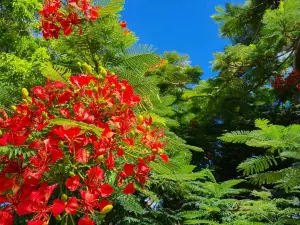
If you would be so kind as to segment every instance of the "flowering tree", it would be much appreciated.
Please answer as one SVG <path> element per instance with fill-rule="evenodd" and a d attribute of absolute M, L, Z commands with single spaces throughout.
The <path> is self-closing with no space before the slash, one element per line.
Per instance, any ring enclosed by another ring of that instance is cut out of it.
<path fill-rule="evenodd" d="M 133 107 L 140 102 L 140 97 L 134 94 L 133 89 L 125 80 L 119 81 L 118 76 L 107 73 L 105 78 L 99 79 L 93 76 L 87 75 L 71 76 L 69 84 L 57 81 L 52 82 L 48 80 L 45 86 L 37 86 L 32 89 L 33 93 L 29 95 L 27 89 L 23 89 L 23 102 L 12 107 L 15 112 L 10 116 L 2 109 L 1 128 L 3 132 L 0 142 L 1 146 L 11 145 L 21 147 L 32 154 L 27 160 L 22 153 L 15 158 L 9 158 L 7 154 L 0 157 L 1 169 L 0 178 L 2 185 L 0 189 L 0 202 L 6 205 L 1 211 L 0 224 L 12 224 L 14 211 L 19 216 L 30 214 L 34 216 L 28 221 L 28 225 L 48 224 L 53 215 L 59 220 L 63 218 L 73 220 L 79 216 L 78 224 L 95 224 L 88 215 L 95 213 L 106 214 L 113 208 L 112 204 L 108 199 L 113 195 L 134 193 L 136 186 L 143 187 L 149 177 L 150 168 L 146 163 L 155 160 L 158 154 L 162 160 L 168 162 L 168 157 L 164 154 L 162 149 L 165 145 L 163 130 L 151 127 L 152 123 L 151 118 L 146 118 L 140 115 L 136 117 L 133 111 Z"/>
<path fill-rule="evenodd" d="M 60 30 L 63 30 L 64 35 L 69 36 L 72 32 L 74 27 L 79 27 L 79 33 L 83 32 L 80 26 L 84 19 L 91 21 L 95 21 L 98 17 L 100 8 L 91 5 L 89 0 L 80 0 L 82 1 L 74 0 L 69 0 L 65 6 L 60 0 L 46 0 L 44 4 L 43 9 L 39 12 L 42 16 L 42 29 L 43 35 L 46 39 L 53 38 L 58 38 Z"/>
<path fill-rule="evenodd" d="M 65 223 L 78 221 L 78 225 L 90 225 L 95 223 L 90 217 L 91 214 L 98 214 L 100 218 L 113 209 L 113 198 L 121 194 L 127 195 L 135 193 L 136 187 L 143 188 L 149 176 L 151 169 L 147 163 L 156 160 L 158 154 L 163 161 L 168 162 L 168 157 L 164 152 L 163 148 L 166 144 L 163 130 L 152 126 L 152 118 L 140 115 L 136 116 L 133 109 L 141 100 L 140 96 L 135 94 L 132 86 L 125 80 L 119 81 L 118 77 L 101 67 L 101 76 L 94 76 L 87 74 L 66 77 L 56 77 L 53 81 L 47 80 L 46 85 L 33 87 L 31 95 L 26 88 L 22 89 L 23 101 L 11 107 L 13 111 L 7 113 L 3 108 L 0 123 L 1 132 L 0 147 L 16 147 L 22 151 L 10 152 L 0 155 L 0 180 L 3 185 L 0 188 L 0 202 L 3 206 L 0 211 L 0 225 L 8 225 L 13 224 L 14 218 L 29 215 L 28 225 L 40 225 L 49 224 L 54 218 L 65 221 Z M 98 18 L 100 8 L 93 6 L 86 0 L 71 0 L 66 3 L 59 0 L 47 0 L 40 12 L 42 16 L 42 32 L 45 39 L 58 38 L 61 30 L 66 37 L 77 27 L 80 34 L 82 31 L 80 24 L 85 21 L 93 21 Z M 126 29 L 126 22 L 121 22 L 120 26 Z"/>
<path fill-rule="evenodd" d="M 272 85 L 281 101 L 289 100 L 292 99 L 296 101 L 296 104 L 299 100 L 298 94 L 300 87 L 300 73 L 295 70 L 294 70 L 285 77 L 279 76 L 278 76 L 273 80 Z"/>

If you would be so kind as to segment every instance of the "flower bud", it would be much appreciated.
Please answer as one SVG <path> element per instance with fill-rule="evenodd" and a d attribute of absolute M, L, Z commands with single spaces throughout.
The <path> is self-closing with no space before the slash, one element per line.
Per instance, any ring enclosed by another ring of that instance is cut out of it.
<path fill-rule="evenodd" d="M 99 75 L 104 76 L 106 76 L 107 72 L 105 68 L 101 66 L 98 67 Z"/>
<path fill-rule="evenodd" d="M 59 147 L 62 148 L 64 147 L 64 142 L 63 141 L 59 141 L 58 144 Z"/>
<path fill-rule="evenodd" d="M 59 215 L 54 218 L 58 221 L 59 221 L 63 218 Z"/>
<path fill-rule="evenodd" d="M 113 84 L 112 83 L 111 88 L 115 88 L 115 84 Z"/>
<path fill-rule="evenodd" d="M 113 205 L 109 204 L 104 207 L 102 209 L 100 213 L 101 214 L 106 214 L 110 212 L 113 208 Z"/>
<path fill-rule="evenodd" d="M 86 63 L 83 63 L 82 65 L 83 69 L 86 74 L 92 74 L 92 67 Z"/>
<path fill-rule="evenodd" d="M 0 137 L 3 133 L 2 130 L 0 130 Z"/>
<path fill-rule="evenodd" d="M 101 214 L 97 217 L 100 219 L 104 219 L 106 216 L 106 214 Z"/>
<path fill-rule="evenodd" d="M 126 87 L 124 86 L 123 87 L 122 85 L 121 90 L 123 93 L 126 89 Z"/>
<path fill-rule="evenodd" d="M 68 198 L 69 197 L 65 194 L 62 194 L 61 199 L 62 200 L 65 202 L 67 202 Z"/>
<path fill-rule="evenodd" d="M 44 111 L 42 112 L 42 116 L 45 120 L 46 119 L 48 118 L 48 114 Z"/>
<path fill-rule="evenodd" d="M 143 115 L 138 115 L 137 118 L 137 123 L 140 124 L 142 123 L 144 119 Z"/>
<path fill-rule="evenodd" d="M 12 105 L 11 108 L 12 110 L 16 111 L 17 109 L 18 108 L 14 105 Z"/>
<path fill-rule="evenodd" d="M 29 103 L 32 103 L 32 98 L 29 96 L 26 98 Z"/>
<path fill-rule="evenodd" d="M 103 161 L 102 160 L 105 158 L 103 157 L 105 156 L 101 155 L 99 156 L 98 156 L 96 161 L 99 163 Z"/>
<path fill-rule="evenodd" d="M 70 171 L 69 174 L 71 176 L 75 176 L 75 173 L 72 171 Z"/>
<path fill-rule="evenodd" d="M 125 103 L 121 108 L 121 110 L 119 111 L 123 112 L 127 110 L 128 109 L 128 105 Z"/>
<path fill-rule="evenodd" d="M 25 98 L 29 96 L 29 93 L 27 89 L 26 88 L 22 88 L 22 96 Z"/>
<path fill-rule="evenodd" d="M 164 153 L 164 150 L 160 148 L 159 150 L 158 148 L 158 153 L 160 154 Z"/>
<path fill-rule="evenodd" d="M 135 136 L 135 132 L 134 131 L 130 131 L 129 134 L 130 137 L 134 137 Z"/>
<path fill-rule="evenodd" d="M 63 159 L 64 163 L 66 164 L 70 163 L 70 157 L 67 155 L 65 155 Z"/>
<path fill-rule="evenodd" d="M 115 113 L 116 109 L 116 105 L 113 105 L 110 109 L 110 111 L 113 115 Z"/>
<path fill-rule="evenodd" d="M 148 131 L 152 130 L 151 129 L 151 128 L 148 124 L 146 127 L 147 132 Z"/>

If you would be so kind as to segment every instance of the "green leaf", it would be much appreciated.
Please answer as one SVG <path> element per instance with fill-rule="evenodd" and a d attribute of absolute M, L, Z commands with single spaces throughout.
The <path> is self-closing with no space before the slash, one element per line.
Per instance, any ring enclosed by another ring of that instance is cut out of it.
<path fill-rule="evenodd" d="M 213 221 L 207 220 L 187 220 L 183 222 L 185 223 L 183 224 L 203 224 L 214 225 L 218 225 L 219 223 Z"/>
<path fill-rule="evenodd" d="M 50 120 L 50 124 L 60 125 L 64 125 L 72 127 L 79 127 L 85 130 L 89 130 L 94 132 L 96 135 L 100 137 L 102 132 L 102 129 L 94 125 L 88 124 L 81 122 L 71 120 L 67 119 L 60 118 L 56 118 L 52 120 Z"/>
<path fill-rule="evenodd" d="M 124 4 L 125 4 L 125 0 L 111 0 L 106 6 L 101 9 L 100 10 L 99 17 L 101 18 L 107 16 L 111 14 L 115 14 L 123 10 Z"/>
<path fill-rule="evenodd" d="M 68 83 L 68 80 L 71 75 L 71 71 L 68 69 L 64 67 L 58 65 L 52 66 L 53 65 L 49 62 L 42 64 L 41 71 L 42 75 L 49 79 L 54 81 L 58 81 L 64 83 Z"/>

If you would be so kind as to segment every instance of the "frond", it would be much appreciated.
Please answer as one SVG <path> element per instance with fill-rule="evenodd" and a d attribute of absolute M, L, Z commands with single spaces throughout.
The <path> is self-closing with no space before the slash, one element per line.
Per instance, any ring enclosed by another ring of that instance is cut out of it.
<path fill-rule="evenodd" d="M 263 200 L 267 200 L 271 198 L 272 196 L 271 192 L 265 191 L 257 191 L 255 190 L 251 192 L 251 195 L 257 197 L 258 197 Z"/>
<path fill-rule="evenodd" d="M 266 225 L 266 223 L 258 222 L 254 222 L 246 220 L 240 220 L 236 221 L 228 223 L 224 223 L 223 225 Z"/>
<path fill-rule="evenodd" d="M 270 121 L 266 119 L 257 119 L 255 122 L 255 127 L 256 127 L 262 130 L 267 129 L 269 126 Z"/>
<path fill-rule="evenodd" d="M 207 214 L 205 211 L 182 211 L 184 212 L 180 212 L 178 215 L 184 218 L 189 219 L 193 219 L 201 217 Z"/>
<path fill-rule="evenodd" d="M 54 81 L 58 81 L 63 83 L 67 83 L 69 82 L 69 78 L 71 75 L 71 71 L 68 69 L 62 66 L 57 65 L 53 66 L 52 65 L 50 62 L 49 62 L 42 64 L 41 69 L 41 71 L 42 75 L 49 79 Z"/>
<path fill-rule="evenodd" d="M 143 44 L 136 44 L 132 46 L 125 51 L 124 55 L 128 57 L 131 57 L 143 54 L 151 54 L 155 53 L 156 49 L 151 45 Z"/>
<path fill-rule="evenodd" d="M 132 212 L 136 214 L 143 214 L 144 212 L 144 210 L 139 203 L 139 202 L 136 197 L 135 197 L 132 195 L 120 195 L 117 199 L 118 202 L 123 206 L 126 211 Z"/>
<path fill-rule="evenodd" d="M 246 180 L 241 179 L 237 179 L 235 180 L 229 180 L 224 182 L 220 184 L 220 188 L 224 189 L 225 190 L 233 187 L 234 186 L 235 186 L 245 181 Z"/>
<path fill-rule="evenodd" d="M 226 142 L 237 143 L 245 143 L 251 138 L 252 138 L 249 134 L 251 133 L 248 131 L 233 131 L 233 132 L 222 135 L 219 139 Z"/>
<path fill-rule="evenodd" d="M 0 149 L 0 155 L 6 155 L 10 158 L 14 158 L 22 154 L 25 159 L 30 157 L 30 156 L 34 155 L 35 152 L 27 148 L 23 147 L 15 147 L 1 146 Z"/>
<path fill-rule="evenodd" d="M 300 185 L 300 175 L 299 177 L 300 171 L 300 165 L 296 165 L 298 166 L 288 168 L 284 170 L 283 169 L 284 176 L 283 174 L 282 179 L 279 180 L 277 185 L 274 187 L 278 188 L 281 188 L 288 192 L 294 188 L 295 187 Z"/>
<path fill-rule="evenodd" d="M 50 120 L 50 124 L 61 125 L 63 125 L 71 127 L 78 127 L 85 130 L 89 130 L 95 133 L 96 135 L 100 137 L 102 132 L 102 129 L 94 125 L 76 121 L 68 119 L 60 118 L 57 118 Z"/>
<path fill-rule="evenodd" d="M 237 167 L 238 171 L 243 171 L 244 176 L 245 175 L 248 175 L 262 172 L 270 168 L 271 166 L 276 165 L 277 165 L 277 161 L 276 161 L 275 157 L 271 156 L 257 156 L 248 159 L 243 162 Z"/>
<path fill-rule="evenodd" d="M 297 151 L 284 151 L 280 153 L 280 156 L 283 157 L 289 158 L 293 159 L 300 160 L 300 150 L 295 150 Z"/>
<path fill-rule="evenodd" d="M 148 69 L 160 63 L 159 57 L 156 54 L 152 53 L 143 53 L 137 54 L 139 53 L 133 54 L 130 51 L 129 55 L 127 55 L 123 63 L 125 67 L 129 68 L 139 74 L 140 74 L 144 75 Z"/>
<path fill-rule="evenodd" d="M 214 225 L 218 225 L 219 223 L 213 221 L 207 220 L 187 220 L 183 222 L 185 223 L 183 224 L 203 224 Z"/>
<path fill-rule="evenodd" d="M 9 107 L 7 106 L 11 105 L 15 103 L 19 103 L 17 102 L 20 101 L 21 95 L 18 97 L 15 92 L 16 92 L 15 87 L 7 84 L 0 84 L 0 106 L 3 107 Z"/>
<path fill-rule="evenodd" d="M 115 14 L 118 13 L 123 10 L 125 2 L 125 0 L 95 0 L 94 3 L 103 7 L 103 8 L 100 9 L 99 18 L 107 16 L 111 14 Z"/>
<path fill-rule="evenodd" d="M 281 179 L 284 174 L 284 172 L 282 171 L 274 171 L 270 172 L 260 173 L 250 176 L 250 180 L 249 182 L 253 184 L 263 185 L 264 184 L 272 184 L 277 182 Z"/>

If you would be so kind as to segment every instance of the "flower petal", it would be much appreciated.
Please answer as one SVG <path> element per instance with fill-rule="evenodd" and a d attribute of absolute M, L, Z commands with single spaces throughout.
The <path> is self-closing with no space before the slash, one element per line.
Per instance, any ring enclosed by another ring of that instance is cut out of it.
<path fill-rule="evenodd" d="M 55 199 L 53 202 L 52 211 L 53 215 L 56 216 L 57 216 L 65 210 L 65 202 L 63 200 L 59 199 Z"/>
<path fill-rule="evenodd" d="M 123 193 L 126 194 L 133 194 L 135 191 L 134 183 L 131 183 L 127 184 L 127 186 L 123 189 Z"/>

